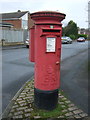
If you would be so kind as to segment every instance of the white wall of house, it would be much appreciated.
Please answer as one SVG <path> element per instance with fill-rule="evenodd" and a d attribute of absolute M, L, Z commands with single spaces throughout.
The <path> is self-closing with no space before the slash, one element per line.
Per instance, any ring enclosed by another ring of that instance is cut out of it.
<path fill-rule="evenodd" d="M 22 18 L 22 29 L 27 29 L 28 27 L 28 13 L 26 13 Z"/>

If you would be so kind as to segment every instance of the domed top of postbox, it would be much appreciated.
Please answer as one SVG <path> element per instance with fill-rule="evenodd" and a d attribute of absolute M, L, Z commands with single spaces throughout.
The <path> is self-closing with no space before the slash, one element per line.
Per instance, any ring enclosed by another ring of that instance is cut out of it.
<path fill-rule="evenodd" d="M 45 22 L 46 21 L 47 22 L 48 20 L 49 23 L 53 21 L 61 22 L 64 18 L 65 20 L 65 17 L 66 15 L 62 13 L 54 11 L 41 11 L 33 13 L 30 14 L 32 19 L 36 22 Z"/>

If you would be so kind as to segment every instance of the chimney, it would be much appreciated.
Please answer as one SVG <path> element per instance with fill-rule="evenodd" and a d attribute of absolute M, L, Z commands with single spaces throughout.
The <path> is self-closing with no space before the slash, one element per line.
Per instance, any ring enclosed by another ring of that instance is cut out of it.
<path fill-rule="evenodd" d="M 19 12 L 21 12 L 21 10 L 16 11 Z"/>

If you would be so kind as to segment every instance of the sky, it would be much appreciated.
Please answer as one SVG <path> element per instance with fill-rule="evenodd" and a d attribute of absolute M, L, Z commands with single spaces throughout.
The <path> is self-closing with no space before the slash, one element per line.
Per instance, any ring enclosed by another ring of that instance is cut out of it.
<path fill-rule="evenodd" d="M 66 16 L 65 20 L 62 21 L 63 26 L 66 26 L 70 20 L 72 20 L 76 23 L 78 27 L 83 28 L 88 28 L 88 11 L 87 13 L 88 7 L 88 1 L 90 1 L 90 0 L 0 0 L 0 13 L 16 12 L 19 10 L 24 11 L 29 11 L 31 13 L 39 11 L 46 11 L 44 10 L 56 11 L 66 14 Z"/>

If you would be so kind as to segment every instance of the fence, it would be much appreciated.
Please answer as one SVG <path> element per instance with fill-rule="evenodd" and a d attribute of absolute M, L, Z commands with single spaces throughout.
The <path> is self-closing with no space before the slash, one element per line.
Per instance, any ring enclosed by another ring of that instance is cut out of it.
<path fill-rule="evenodd" d="M 9 29 L 11 30 L 2 30 L 2 40 L 5 40 L 5 43 L 14 42 L 24 42 L 28 34 L 28 31 L 26 30 L 13 30 Z"/>

